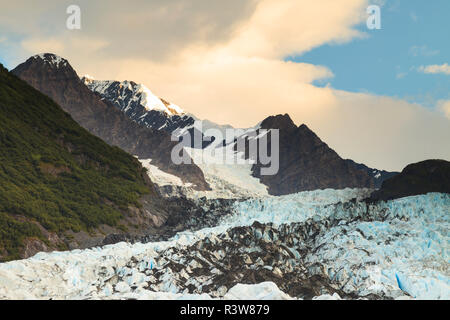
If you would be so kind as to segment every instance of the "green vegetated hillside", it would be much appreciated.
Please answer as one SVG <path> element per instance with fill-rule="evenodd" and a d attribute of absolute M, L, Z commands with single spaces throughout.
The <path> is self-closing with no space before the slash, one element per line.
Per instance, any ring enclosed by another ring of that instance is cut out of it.
<path fill-rule="evenodd" d="M 38 239 L 44 242 L 48 241 L 43 235 L 42 230 L 61 234 L 69 230 L 75 232 L 92 230 L 101 225 L 121 227 L 120 222 L 124 211 L 130 206 L 139 207 L 138 199 L 144 194 L 151 192 L 145 181 L 144 170 L 135 158 L 118 148 L 108 145 L 82 128 L 52 100 L 14 76 L 0 65 L 0 260 L 9 260 L 19 258 L 24 247 L 24 242 L 30 239 Z"/>

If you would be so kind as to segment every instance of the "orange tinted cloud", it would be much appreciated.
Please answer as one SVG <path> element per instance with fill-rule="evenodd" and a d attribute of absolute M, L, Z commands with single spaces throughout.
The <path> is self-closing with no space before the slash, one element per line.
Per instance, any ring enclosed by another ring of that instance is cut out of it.
<path fill-rule="evenodd" d="M 305 52 L 323 44 L 350 41 L 356 37 L 366 36 L 355 30 L 354 26 L 365 19 L 365 8 L 369 2 L 362 0 L 323 0 L 319 1 L 295 0 L 271 0 L 232 2 L 228 5 L 220 5 L 214 1 L 142 1 L 136 6 L 125 6 L 123 2 L 101 7 L 101 1 L 80 2 L 85 19 L 82 32 L 56 31 L 49 34 L 41 34 L 27 25 L 22 31 L 28 35 L 23 42 L 23 55 L 54 50 L 69 60 L 81 75 L 88 73 L 99 79 L 132 80 L 146 84 L 152 91 L 200 117 L 224 124 L 228 123 L 238 127 L 252 126 L 270 115 L 288 112 L 297 124 L 305 123 L 341 155 L 382 169 L 399 170 L 409 163 L 429 158 L 450 158 L 450 143 L 442 137 L 450 137 L 449 119 L 437 110 L 431 110 L 393 98 L 339 91 L 328 86 L 320 88 L 313 85 L 315 80 L 325 81 L 333 76 L 333 72 L 325 67 L 301 63 L 285 62 L 284 57 Z M 42 1 L 43 5 L 52 1 Z"/>

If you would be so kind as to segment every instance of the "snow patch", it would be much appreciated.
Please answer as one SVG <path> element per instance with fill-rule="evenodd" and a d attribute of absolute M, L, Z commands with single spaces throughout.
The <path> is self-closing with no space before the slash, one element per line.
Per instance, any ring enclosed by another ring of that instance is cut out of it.
<path fill-rule="evenodd" d="M 254 285 L 242 284 L 238 284 L 229 290 L 224 297 L 225 300 L 292 300 L 293 298 L 283 292 L 279 289 L 275 283 L 271 282 L 265 282 Z"/>
<path fill-rule="evenodd" d="M 39 54 L 32 57 L 35 59 L 40 59 L 51 65 L 58 67 L 58 68 L 62 66 L 66 66 L 68 65 L 68 61 L 65 59 L 61 57 L 54 54 L 45 53 L 41 53 L 43 54 Z"/>
<path fill-rule="evenodd" d="M 118 84 L 119 90 L 126 89 L 121 93 L 119 92 L 117 99 L 125 101 L 125 100 L 129 99 L 128 103 L 135 102 L 139 103 L 148 112 L 153 110 L 163 112 L 170 116 L 179 115 L 183 115 L 184 111 L 178 106 L 170 103 L 166 104 L 162 99 L 157 96 L 148 88 L 144 85 L 135 83 L 131 81 L 122 81 L 122 82 L 106 80 L 95 80 L 90 77 L 83 77 L 82 79 L 89 89 L 102 95 L 105 95 L 106 91 L 113 85 Z M 127 111 L 129 107 L 125 107 L 122 111 Z M 132 98 L 131 99 L 127 98 L 129 94 Z"/>

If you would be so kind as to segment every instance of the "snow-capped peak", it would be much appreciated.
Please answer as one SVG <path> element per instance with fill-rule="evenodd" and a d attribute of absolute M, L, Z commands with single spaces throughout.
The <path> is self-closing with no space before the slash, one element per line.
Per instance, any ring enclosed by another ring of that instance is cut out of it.
<path fill-rule="evenodd" d="M 177 115 L 184 114 L 184 111 L 178 106 L 168 102 L 152 93 L 151 90 L 142 84 L 137 84 L 134 90 L 138 97 L 140 94 L 141 98 L 140 101 L 147 111 L 156 110 L 162 111 L 170 115 Z M 126 81 L 127 85 L 130 82 Z"/>
<path fill-rule="evenodd" d="M 103 96 L 112 96 L 114 100 L 121 101 L 121 107 L 125 111 L 133 105 L 137 104 L 144 108 L 148 112 L 154 110 L 163 112 L 170 116 L 179 115 L 184 115 L 184 111 L 178 106 L 158 97 L 148 88 L 142 84 L 138 84 L 132 81 L 124 81 L 120 82 L 116 81 L 105 81 L 95 80 L 89 76 L 84 76 L 82 80 L 91 90 L 98 93 Z M 126 106 L 122 104 L 122 103 L 126 101 L 128 102 Z"/>
<path fill-rule="evenodd" d="M 53 66 L 59 67 L 66 66 L 68 65 L 68 61 L 65 59 L 57 55 L 49 53 L 41 53 L 43 54 L 39 54 L 32 57 L 34 59 L 38 59 L 42 60 L 47 63 Z"/>

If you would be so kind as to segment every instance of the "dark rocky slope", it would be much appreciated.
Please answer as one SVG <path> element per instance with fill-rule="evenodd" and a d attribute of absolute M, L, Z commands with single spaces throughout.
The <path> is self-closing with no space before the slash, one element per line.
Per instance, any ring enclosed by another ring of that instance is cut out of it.
<path fill-rule="evenodd" d="M 410 196 L 424 194 L 432 192 L 446 193 L 450 193 L 450 162 L 443 160 L 427 160 L 425 161 L 408 165 L 401 173 L 383 182 L 382 187 L 371 195 L 370 201 L 389 200 Z"/>
<path fill-rule="evenodd" d="M 298 127 L 294 124 L 288 114 L 269 117 L 261 123 L 261 129 L 280 129 L 280 168 L 278 174 L 271 176 L 261 176 L 262 165 L 258 163 L 252 168 L 254 176 L 260 178 L 261 182 L 269 187 L 269 193 L 273 195 L 283 195 L 303 191 L 331 188 L 336 189 L 349 188 L 376 188 L 382 179 L 396 174 L 369 168 L 363 164 L 358 164 L 351 160 L 344 160 L 304 124 Z"/>
<path fill-rule="evenodd" d="M 162 170 L 179 177 L 185 182 L 190 182 L 199 190 L 208 190 L 209 186 L 204 179 L 203 172 L 194 164 L 175 165 L 171 160 L 171 151 L 176 142 L 172 142 L 170 136 L 167 132 L 154 130 L 141 126 L 130 119 L 110 103 L 103 100 L 97 95 L 88 89 L 82 82 L 75 71 L 70 65 L 68 61 L 52 54 L 45 54 L 32 57 L 11 72 L 27 82 L 32 86 L 53 99 L 83 127 L 109 144 L 117 146 L 130 153 L 144 159 L 153 158 L 152 163 Z"/>

